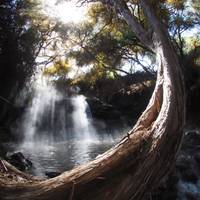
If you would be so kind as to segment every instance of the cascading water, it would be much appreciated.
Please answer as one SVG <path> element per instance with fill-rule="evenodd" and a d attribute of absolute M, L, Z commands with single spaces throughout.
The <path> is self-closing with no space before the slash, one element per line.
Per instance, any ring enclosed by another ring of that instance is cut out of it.
<path fill-rule="evenodd" d="M 72 104 L 74 109 L 72 115 L 74 132 L 76 135 L 78 139 L 90 141 L 92 140 L 93 142 L 96 138 L 96 131 L 91 122 L 92 116 L 91 117 L 91 112 L 86 100 L 86 98 L 82 95 L 78 95 L 72 98 L 71 97 Z"/>
<path fill-rule="evenodd" d="M 61 141 L 65 140 L 71 136 L 77 140 L 86 141 L 94 141 L 96 133 L 95 129 L 92 125 L 92 121 L 90 109 L 83 95 L 75 95 L 70 97 L 66 94 L 61 94 L 51 82 L 45 77 L 39 75 L 39 78 L 35 81 L 34 85 L 34 94 L 32 100 L 27 109 L 23 117 L 22 126 L 21 130 L 24 136 L 24 140 L 23 143 L 24 145 L 37 143 L 38 141 L 41 143 L 49 143 L 57 141 Z"/>
<path fill-rule="evenodd" d="M 56 103 L 57 103 L 63 99 L 63 98 L 62 94 L 58 92 L 49 80 L 45 77 L 39 74 L 38 78 L 37 76 L 33 85 L 33 95 L 32 100 L 28 106 L 27 110 L 25 112 L 21 125 L 21 130 L 23 134 L 24 138 L 23 143 L 25 145 L 30 144 L 28 145 L 33 145 L 39 137 L 40 142 L 42 138 L 51 141 L 53 138 L 55 127 L 60 127 L 60 130 L 64 131 L 64 125 L 63 121 L 65 120 L 65 116 L 61 114 L 63 113 L 58 113 L 59 120 L 55 121 L 55 109 Z"/>
<path fill-rule="evenodd" d="M 22 144 L 15 147 L 14 151 L 20 151 L 33 162 L 34 168 L 30 171 L 34 174 L 43 177 L 46 171 L 64 171 L 80 164 L 87 162 L 103 152 L 113 145 L 113 140 L 106 136 L 106 140 L 103 141 L 99 136 L 104 134 L 98 134 L 94 126 L 90 110 L 85 97 L 82 95 L 77 94 L 76 90 L 68 92 L 65 90 L 58 90 L 55 86 L 52 81 L 51 81 L 40 73 L 38 73 L 35 78 L 32 85 L 33 89 L 32 98 L 23 116 L 19 126 L 20 127 L 18 132 L 23 134 L 23 139 Z"/>

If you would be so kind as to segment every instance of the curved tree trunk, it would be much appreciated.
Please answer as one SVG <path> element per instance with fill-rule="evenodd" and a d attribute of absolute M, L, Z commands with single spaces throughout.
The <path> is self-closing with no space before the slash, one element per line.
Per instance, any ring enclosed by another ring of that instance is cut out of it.
<path fill-rule="evenodd" d="M 141 5 L 155 32 L 151 47 L 157 55 L 158 71 L 156 87 L 150 100 L 149 104 L 134 127 L 120 143 L 94 160 L 84 165 L 82 165 L 55 178 L 48 180 L 38 180 L 28 177 L 23 176 L 23 181 L 9 182 L 0 178 L 0 198 L 4 200 L 8 199 L 19 200 L 67 200 L 105 200 L 142 200 L 154 186 L 158 185 L 161 179 L 167 175 L 174 161 L 175 161 L 182 137 L 182 131 L 184 123 L 185 111 L 185 104 L 182 74 L 180 65 L 175 52 L 169 38 L 165 30 L 153 14 L 149 6 L 145 0 L 141 0 Z M 116 3 L 118 9 L 121 8 L 121 13 L 129 25 L 126 10 L 124 7 Z"/>

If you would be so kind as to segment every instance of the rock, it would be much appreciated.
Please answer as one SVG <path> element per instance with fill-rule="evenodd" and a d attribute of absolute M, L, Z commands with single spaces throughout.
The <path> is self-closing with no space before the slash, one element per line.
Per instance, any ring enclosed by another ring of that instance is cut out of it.
<path fill-rule="evenodd" d="M 120 119 L 121 115 L 120 111 L 113 106 L 109 104 L 105 103 L 101 101 L 97 98 L 93 97 L 95 98 L 87 98 L 86 100 L 90 108 L 92 115 L 94 118 L 107 120 L 108 119 Z"/>
<path fill-rule="evenodd" d="M 161 186 L 156 190 L 152 192 L 152 196 L 151 200 L 173 200 L 177 199 L 177 194 L 176 183 L 173 183 L 171 186 L 170 183 L 165 183 L 167 184 L 163 187 L 164 186 Z"/>
<path fill-rule="evenodd" d="M 190 182 L 195 184 L 198 180 L 198 177 L 193 168 L 193 157 L 190 155 L 180 155 L 177 160 L 176 164 L 176 168 L 177 172 L 179 172 L 183 181 Z"/>
<path fill-rule="evenodd" d="M 31 168 L 33 164 L 32 163 L 29 159 L 25 158 L 23 154 L 21 152 L 17 152 L 7 157 L 6 160 L 9 162 L 18 169 L 22 171 L 23 171 L 27 170 Z"/>
<path fill-rule="evenodd" d="M 188 200 L 196 200 L 200 199 L 200 198 L 199 194 L 198 197 L 196 194 L 187 192 L 185 195 L 186 195 L 187 199 Z"/>
<path fill-rule="evenodd" d="M 191 158 L 186 156 L 180 155 L 182 156 L 179 156 L 176 162 L 176 167 L 177 171 L 179 171 L 181 173 L 191 168 Z"/>
<path fill-rule="evenodd" d="M 195 154 L 194 157 L 195 161 L 199 164 L 200 164 L 200 153 L 199 152 Z"/>
<path fill-rule="evenodd" d="M 12 139 L 14 139 L 12 134 L 10 130 L 8 128 L 4 128 L 0 127 L 0 142 L 1 144 L 6 143 L 12 141 L 14 140 Z"/>
<path fill-rule="evenodd" d="M 58 172 L 45 172 L 45 175 L 49 178 L 53 178 L 60 175 L 62 173 Z"/>
<path fill-rule="evenodd" d="M 132 84 L 127 87 L 123 88 L 112 95 L 109 101 L 109 103 L 117 107 L 123 114 L 123 115 L 127 115 L 132 118 L 130 119 L 137 118 L 138 118 L 147 105 L 151 96 L 153 89 L 153 87 L 146 87 L 142 84 L 140 83 L 136 83 L 138 84 Z"/>
<path fill-rule="evenodd" d="M 196 184 L 198 180 L 198 177 L 194 171 L 190 169 L 184 171 L 183 170 L 181 174 L 182 176 L 182 180 L 188 182 L 190 182 Z"/>
<path fill-rule="evenodd" d="M 6 153 L 5 147 L 0 143 L 0 158 L 4 158 L 5 157 Z"/>
<path fill-rule="evenodd" d="M 184 138 L 183 148 L 184 150 L 184 147 L 189 148 L 194 148 L 196 146 L 200 145 L 200 134 L 198 132 L 194 131 L 191 131 L 187 133 Z"/>
<path fill-rule="evenodd" d="M 175 187 L 179 180 L 179 178 L 177 174 L 175 172 L 173 175 L 169 176 L 168 182 L 166 183 L 170 186 L 168 187 Z"/>

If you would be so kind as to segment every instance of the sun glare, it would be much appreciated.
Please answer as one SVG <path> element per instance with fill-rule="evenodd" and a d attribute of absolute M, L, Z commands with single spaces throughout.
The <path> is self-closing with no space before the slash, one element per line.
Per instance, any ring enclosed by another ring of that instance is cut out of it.
<path fill-rule="evenodd" d="M 65 23 L 73 22 L 74 23 L 79 23 L 85 19 L 86 17 L 86 12 L 87 10 L 85 6 L 78 6 L 77 1 L 78 0 L 73 0 L 64 2 L 57 4 L 56 3 L 57 0 L 44 0 L 43 3 L 45 13 L 46 13 L 51 17 L 57 18 L 58 19 Z"/>

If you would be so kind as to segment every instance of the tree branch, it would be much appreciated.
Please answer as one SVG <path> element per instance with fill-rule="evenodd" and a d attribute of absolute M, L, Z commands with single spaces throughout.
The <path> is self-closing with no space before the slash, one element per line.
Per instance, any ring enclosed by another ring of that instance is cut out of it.
<path fill-rule="evenodd" d="M 117 13 L 121 14 L 122 16 L 130 27 L 131 29 L 136 35 L 141 42 L 151 50 L 154 51 L 153 42 L 148 30 L 144 29 L 140 23 L 138 21 L 137 17 L 133 15 L 127 5 L 124 0 L 111 0 L 112 3 Z"/>

